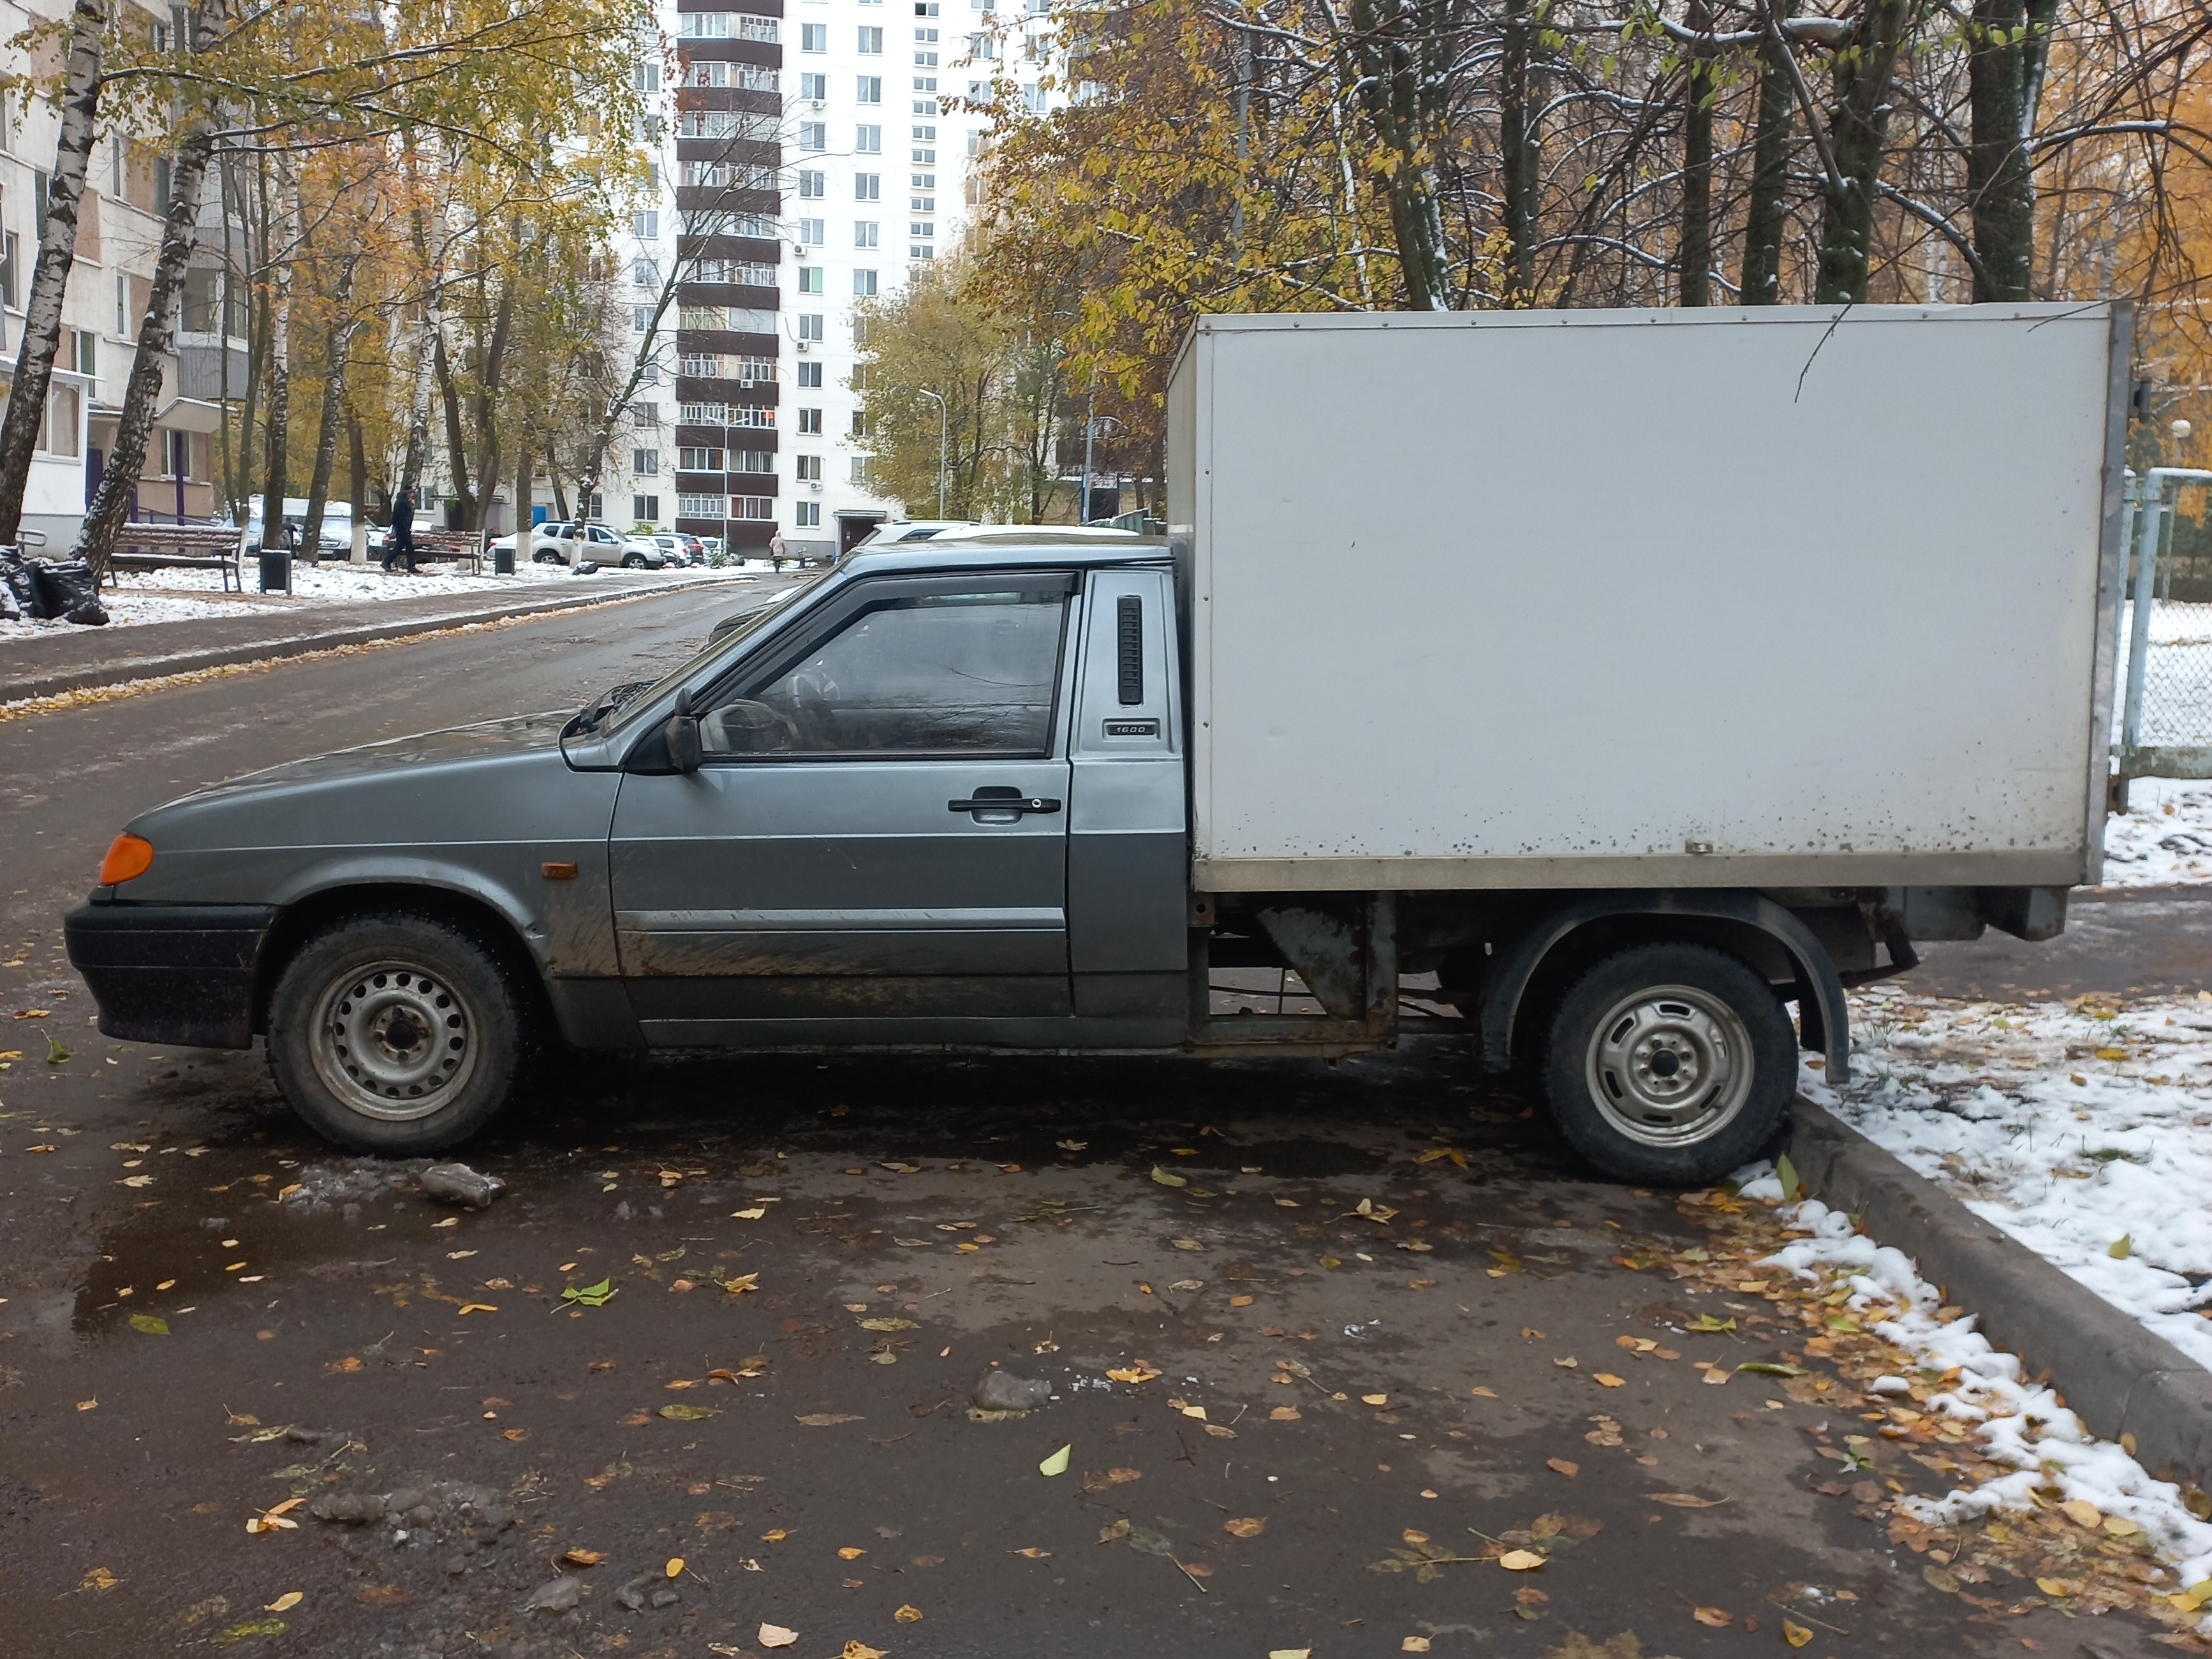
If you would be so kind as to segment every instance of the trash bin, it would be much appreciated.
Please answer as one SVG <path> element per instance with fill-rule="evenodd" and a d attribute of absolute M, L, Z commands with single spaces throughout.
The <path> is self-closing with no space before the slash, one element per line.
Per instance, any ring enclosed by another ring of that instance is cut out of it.
<path fill-rule="evenodd" d="M 264 593 L 277 592 L 290 593 L 291 555 L 284 550 L 264 548 L 259 554 L 259 590 Z"/>
<path fill-rule="evenodd" d="M 495 546 L 493 550 L 493 566 L 495 574 L 505 575 L 515 574 L 515 551 L 512 544 L 501 546 Z"/>

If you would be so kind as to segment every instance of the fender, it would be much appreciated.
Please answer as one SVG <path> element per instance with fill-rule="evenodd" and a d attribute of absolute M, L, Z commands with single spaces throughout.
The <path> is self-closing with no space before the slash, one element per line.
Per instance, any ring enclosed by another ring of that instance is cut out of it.
<path fill-rule="evenodd" d="M 1744 892 L 1657 890 L 1601 893 L 1572 902 L 1553 912 L 1524 935 L 1504 961 L 1483 1000 L 1480 1013 L 1483 1059 L 1487 1070 L 1506 1069 L 1512 1032 L 1528 986 L 1547 956 L 1577 928 L 1606 918 L 1627 915 L 1673 915 L 1729 921 L 1757 927 L 1781 944 L 1796 969 L 1802 993 L 1809 995 L 1830 1079 L 1848 1079 L 1848 1011 L 1839 975 L 1825 950 L 1807 927 L 1788 909 L 1764 896 Z"/>

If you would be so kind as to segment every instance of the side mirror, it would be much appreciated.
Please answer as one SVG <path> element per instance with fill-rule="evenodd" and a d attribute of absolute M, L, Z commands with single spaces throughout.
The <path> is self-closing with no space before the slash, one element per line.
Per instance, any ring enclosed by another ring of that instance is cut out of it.
<path fill-rule="evenodd" d="M 702 752 L 698 720 L 691 712 L 689 689 L 678 691 L 676 709 L 665 726 L 665 737 L 671 763 L 677 772 L 688 775 L 697 771 L 702 763 Z"/>

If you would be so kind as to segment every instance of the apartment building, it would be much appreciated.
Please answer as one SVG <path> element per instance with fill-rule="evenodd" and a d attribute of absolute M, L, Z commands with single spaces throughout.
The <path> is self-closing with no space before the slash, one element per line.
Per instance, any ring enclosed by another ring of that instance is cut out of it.
<path fill-rule="evenodd" d="M 973 175 L 989 119 L 965 106 L 985 99 L 1003 52 L 1025 100 L 1037 106 L 1050 36 L 1047 0 L 1019 0 L 1028 9 L 1002 14 L 996 0 L 677 0 L 660 22 L 674 49 L 672 76 L 648 53 L 637 72 L 659 108 L 642 135 L 659 155 L 654 203 L 638 212 L 623 246 L 635 287 L 634 326 L 641 331 L 666 274 L 678 272 L 673 334 L 660 348 L 629 434 L 627 475 L 611 469 L 600 504 L 635 520 L 724 538 L 735 550 L 765 550 L 777 536 L 793 555 L 833 556 L 902 507 L 875 493 L 852 376 L 862 350 L 854 302 L 896 291 L 913 268 L 957 249 L 966 229 Z"/>
<path fill-rule="evenodd" d="M 44 536 L 50 554 L 70 546 L 104 473 L 148 296 L 168 196 L 168 163 L 157 147 L 120 133 L 104 133 L 92 160 L 64 311 L 64 329 L 27 489 L 22 523 Z M 0 389 L 12 380 L 58 140 L 58 118 L 49 106 L 11 92 L 0 100 Z M 215 513 L 215 436 L 222 415 L 216 404 L 185 393 L 173 356 L 168 362 L 154 434 L 137 489 L 137 516 L 152 520 L 208 519 Z M 11 39 L 33 25 L 66 21 L 70 8 L 60 0 L 0 0 L 0 34 Z M 120 16 L 158 41 L 174 26 L 170 8 L 124 0 Z"/>

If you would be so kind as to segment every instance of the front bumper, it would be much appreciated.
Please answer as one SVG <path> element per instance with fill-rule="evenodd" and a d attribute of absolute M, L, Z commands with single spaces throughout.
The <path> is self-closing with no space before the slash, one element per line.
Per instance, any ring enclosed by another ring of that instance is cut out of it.
<path fill-rule="evenodd" d="M 99 1030 L 118 1039 L 196 1047 L 245 1048 L 252 1044 L 257 967 L 276 911 L 268 906 L 132 904 L 93 901 L 76 907 L 64 921 L 68 958 L 87 982 L 99 1007 Z"/>

